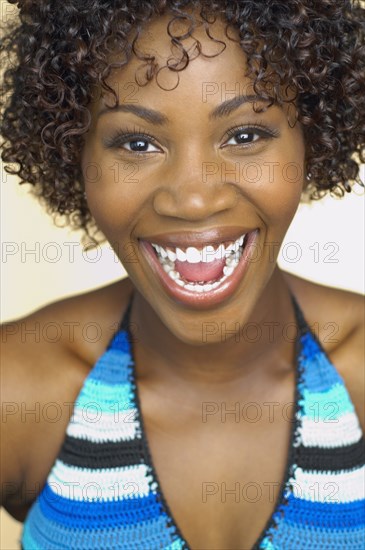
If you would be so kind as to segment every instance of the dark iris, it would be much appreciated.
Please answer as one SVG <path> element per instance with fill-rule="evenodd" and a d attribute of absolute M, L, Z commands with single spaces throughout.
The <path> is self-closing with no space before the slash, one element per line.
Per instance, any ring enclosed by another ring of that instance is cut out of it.
<path fill-rule="evenodd" d="M 252 142 L 253 140 L 253 134 L 249 134 L 244 132 L 238 132 L 240 133 L 236 133 L 234 137 L 238 143 L 245 143 Z"/>
<path fill-rule="evenodd" d="M 139 139 L 138 140 L 134 140 L 129 142 L 131 150 L 137 152 L 146 152 L 148 148 L 149 143 L 145 140 Z"/>

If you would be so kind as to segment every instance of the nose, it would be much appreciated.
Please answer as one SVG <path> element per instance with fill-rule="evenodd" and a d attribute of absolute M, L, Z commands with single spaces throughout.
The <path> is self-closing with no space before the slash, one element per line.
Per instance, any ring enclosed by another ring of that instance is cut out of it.
<path fill-rule="evenodd" d="M 166 175 L 165 184 L 158 189 L 154 196 L 153 206 L 155 210 L 159 215 L 173 217 L 191 221 L 196 221 L 203 220 L 216 214 L 233 209 L 238 199 L 236 186 L 228 181 L 222 181 L 220 174 L 220 169 L 216 170 L 216 174 L 207 178 L 203 176 L 202 162 L 197 162 L 194 166 L 185 160 L 185 166 L 178 169 L 176 166 Z"/>

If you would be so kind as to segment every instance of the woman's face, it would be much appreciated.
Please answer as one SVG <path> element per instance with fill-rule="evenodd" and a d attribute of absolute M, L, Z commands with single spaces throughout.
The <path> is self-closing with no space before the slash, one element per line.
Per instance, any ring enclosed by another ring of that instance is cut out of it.
<path fill-rule="evenodd" d="M 211 35 L 226 42 L 227 48 L 216 57 L 205 58 L 191 50 L 191 60 L 187 68 L 178 73 L 180 80 L 176 89 L 176 73 L 166 69 L 144 87 L 135 84 L 135 74 L 144 75 L 143 62 L 135 57 L 124 67 L 113 72 L 108 81 L 116 91 L 123 108 L 117 111 L 108 110 L 107 105 L 112 105 L 111 97 L 104 96 L 91 104 L 92 126 L 87 135 L 82 158 L 82 166 L 89 208 L 97 223 L 123 264 L 133 284 L 171 332 L 187 343 L 202 344 L 202 326 L 222 319 L 229 323 L 245 323 L 273 275 L 279 248 L 300 201 L 304 178 L 304 144 L 300 125 L 288 126 L 288 109 L 274 105 L 262 113 L 255 113 L 250 102 L 242 97 L 254 94 L 250 80 L 244 77 L 245 57 L 239 45 L 224 37 L 224 24 L 218 21 L 211 28 Z M 161 17 L 148 25 L 138 42 L 139 51 L 155 55 L 160 66 L 164 66 L 173 53 L 165 25 L 171 17 Z M 201 41 L 203 53 L 211 56 L 221 50 L 220 44 L 213 43 L 200 27 L 193 35 Z M 174 258 L 177 248 L 189 255 Z M 157 256 L 151 243 L 162 246 Z M 183 41 L 186 48 L 193 45 L 193 39 Z M 116 136 L 118 132 L 128 134 L 125 138 Z M 243 249 L 239 239 L 244 233 Z M 210 342 L 221 337 L 211 335 Z M 163 258 L 169 250 L 169 258 Z"/>

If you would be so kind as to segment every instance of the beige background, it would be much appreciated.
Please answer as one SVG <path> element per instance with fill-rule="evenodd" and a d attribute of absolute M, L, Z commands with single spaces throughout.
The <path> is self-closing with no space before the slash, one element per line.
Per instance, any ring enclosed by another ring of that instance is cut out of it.
<path fill-rule="evenodd" d="M 102 247 L 95 252 L 84 252 L 80 243 L 80 235 L 71 233 L 67 228 L 57 228 L 29 194 L 29 185 L 18 186 L 16 178 L 10 176 L 3 171 L 1 165 L 1 237 L 2 245 L 0 309 L 2 322 L 15 319 L 62 297 L 85 291 L 111 282 L 126 274 L 108 245 Z M 352 193 L 340 201 L 329 197 L 311 206 L 301 206 L 289 229 L 279 255 L 279 263 L 282 268 L 317 282 L 363 293 L 364 286 L 364 199 Z M 0 549 L 11 550 L 20 548 L 17 542 L 22 524 L 12 519 L 3 508 L 0 513 L 1 529 Z M 0 0 L 1 19 L 10 17 L 15 8 Z M 361 195 L 361 190 L 357 186 L 356 192 Z M 70 253 L 74 249 L 74 259 Z"/>

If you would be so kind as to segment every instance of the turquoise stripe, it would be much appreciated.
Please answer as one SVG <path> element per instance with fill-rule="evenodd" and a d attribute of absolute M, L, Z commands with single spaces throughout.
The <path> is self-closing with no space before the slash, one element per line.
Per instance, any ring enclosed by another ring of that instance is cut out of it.
<path fill-rule="evenodd" d="M 121 400 L 117 398 L 108 400 L 109 399 L 97 398 L 94 396 L 93 398 L 82 400 L 77 404 L 75 408 L 82 412 L 85 422 L 93 422 L 93 418 L 100 417 L 101 413 L 105 414 L 118 415 L 129 412 L 135 409 L 131 400 Z M 116 416 L 117 419 L 120 416 Z"/>
<path fill-rule="evenodd" d="M 182 550 L 184 549 L 184 545 L 183 541 L 179 538 L 165 548 L 164 550 Z"/>
<path fill-rule="evenodd" d="M 108 413 L 112 413 L 117 410 L 121 411 L 133 409 L 133 394 L 131 385 L 129 383 L 123 384 L 117 384 L 113 386 L 99 382 L 95 380 L 88 379 L 85 383 L 75 402 L 75 406 L 79 409 L 85 408 L 90 411 L 91 415 L 93 408 L 92 403 L 94 403 L 95 414 L 100 411 Z M 114 405 L 119 404 L 119 410 Z"/>
<path fill-rule="evenodd" d="M 85 384 L 79 395 L 80 398 L 84 395 L 94 397 L 105 397 L 109 399 L 117 397 L 119 400 L 128 399 L 132 399 L 132 389 L 131 384 L 128 383 L 111 385 L 95 380 L 89 379 Z"/>
<path fill-rule="evenodd" d="M 306 389 L 303 389 L 303 415 L 314 421 L 322 420 L 330 422 L 336 421 L 345 414 L 354 412 L 354 408 L 347 391 L 342 384 L 336 383 L 330 390 L 323 392 L 311 392 Z"/>
<path fill-rule="evenodd" d="M 278 550 L 278 548 L 272 544 L 272 543 L 267 537 L 263 539 L 263 540 L 259 547 L 262 550 Z"/>

